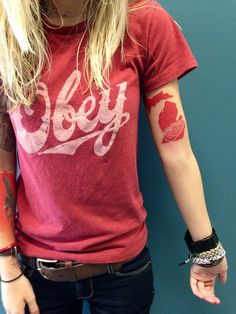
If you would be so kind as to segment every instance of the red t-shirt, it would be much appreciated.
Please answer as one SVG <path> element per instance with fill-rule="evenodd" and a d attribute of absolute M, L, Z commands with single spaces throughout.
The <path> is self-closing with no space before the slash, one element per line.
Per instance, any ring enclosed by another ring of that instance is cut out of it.
<path fill-rule="evenodd" d="M 21 252 L 26 255 L 52 259 L 71 260 L 78 260 L 85 263 L 117 262 L 131 258 L 139 253 L 147 241 L 146 212 L 139 187 L 137 171 L 137 137 L 140 94 L 152 91 L 181 76 L 198 66 L 179 28 L 175 22 L 161 6 L 154 1 L 149 1 L 144 8 L 129 13 L 129 33 L 132 37 L 126 36 L 124 46 L 126 58 L 123 63 L 120 59 L 120 50 L 116 52 L 113 59 L 113 67 L 110 77 L 110 86 L 104 90 L 88 90 L 83 75 L 85 35 L 78 58 L 78 68 L 76 68 L 76 53 L 78 44 L 85 32 L 85 23 L 80 23 L 75 26 L 56 29 L 45 28 L 52 55 L 52 64 L 49 72 L 45 72 L 38 84 L 37 99 L 30 109 L 22 107 L 10 113 L 17 140 L 20 171 L 17 188 L 17 196 L 18 216 L 16 224 L 16 235 Z"/>

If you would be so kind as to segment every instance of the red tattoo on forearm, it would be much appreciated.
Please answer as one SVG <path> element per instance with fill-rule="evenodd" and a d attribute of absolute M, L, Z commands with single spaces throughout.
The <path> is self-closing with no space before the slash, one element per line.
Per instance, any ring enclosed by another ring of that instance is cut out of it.
<path fill-rule="evenodd" d="M 0 230 L 3 235 L 4 233 L 4 238 L 9 238 L 9 240 L 12 236 L 12 230 L 14 223 L 16 206 L 15 201 L 15 176 L 13 173 L 7 172 L 1 172 L 0 175 Z"/>
<path fill-rule="evenodd" d="M 163 138 L 162 143 L 167 143 L 169 142 L 176 141 L 183 138 L 184 136 L 185 127 L 185 123 L 183 118 L 181 114 L 177 119 L 178 113 L 177 106 L 174 102 L 170 102 L 166 101 L 164 105 L 164 107 L 159 116 L 159 125 L 160 127 L 163 132 Z"/>
<path fill-rule="evenodd" d="M 147 110 L 150 112 L 151 112 L 151 108 L 156 106 L 160 101 L 165 100 L 166 100 L 173 97 L 173 95 L 169 95 L 168 93 L 163 93 L 161 90 L 161 92 L 155 95 L 151 98 L 145 98 L 145 102 Z"/>

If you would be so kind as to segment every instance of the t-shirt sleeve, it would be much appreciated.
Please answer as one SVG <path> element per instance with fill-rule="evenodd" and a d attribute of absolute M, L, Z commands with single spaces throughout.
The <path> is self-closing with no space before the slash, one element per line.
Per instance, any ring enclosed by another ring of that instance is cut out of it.
<path fill-rule="evenodd" d="M 152 16 L 147 41 L 147 51 L 144 69 L 142 87 L 143 92 L 146 93 L 161 87 L 175 79 L 179 79 L 193 69 L 197 67 L 197 62 L 193 55 L 189 46 L 182 33 L 181 29 L 175 21 L 162 7 L 158 6 L 153 8 L 154 11 Z"/>

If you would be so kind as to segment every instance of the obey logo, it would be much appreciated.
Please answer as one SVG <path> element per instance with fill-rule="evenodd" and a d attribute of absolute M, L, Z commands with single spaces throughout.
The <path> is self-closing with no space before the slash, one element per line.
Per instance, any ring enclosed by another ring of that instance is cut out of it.
<path fill-rule="evenodd" d="M 131 115 L 127 112 L 123 112 L 126 98 L 127 81 L 117 85 L 117 95 L 114 106 L 109 106 L 111 95 L 111 90 L 107 89 L 100 92 L 100 99 L 96 99 L 94 96 L 90 96 L 83 100 L 77 112 L 72 105 L 71 99 L 75 96 L 81 81 L 81 71 L 75 70 L 69 77 L 60 91 L 56 100 L 54 112 L 53 113 L 47 85 L 41 82 L 38 83 L 37 91 L 37 95 L 42 101 L 44 108 L 43 112 L 40 117 L 40 125 L 37 124 L 33 130 L 29 130 L 24 127 L 24 119 L 33 119 L 37 106 L 30 108 L 20 107 L 12 112 L 12 118 L 16 128 L 17 138 L 19 142 L 25 151 L 30 154 L 36 153 L 41 154 L 61 154 L 74 155 L 80 146 L 91 139 L 96 138 L 94 146 L 94 153 L 98 156 L 104 156 L 110 149 L 118 133 L 119 129 L 129 121 Z M 52 147 L 44 149 L 50 132 L 53 132 L 54 136 L 58 140 L 58 144 Z M 77 127 L 80 129 L 83 135 L 75 139 L 71 139 Z M 102 124 L 103 128 L 97 128 L 98 123 Z M 103 140 L 106 135 L 106 141 Z"/>

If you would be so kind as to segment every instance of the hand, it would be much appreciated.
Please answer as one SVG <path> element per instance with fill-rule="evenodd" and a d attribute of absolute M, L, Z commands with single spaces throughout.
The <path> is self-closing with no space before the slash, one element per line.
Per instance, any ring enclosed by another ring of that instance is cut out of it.
<path fill-rule="evenodd" d="M 190 276 L 190 284 L 193 294 L 195 295 L 201 299 L 203 299 L 208 302 L 214 304 L 219 304 L 221 300 L 217 297 L 216 297 L 214 289 L 215 283 L 216 278 L 218 278 L 221 283 L 226 283 L 227 279 L 227 261 L 225 257 L 224 258 L 224 259 L 217 265 L 213 267 L 201 267 L 203 266 L 194 265 L 191 267 Z"/>
<path fill-rule="evenodd" d="M 39 309 L 37 305 L 33 289 L 28 279 L 23 275 L 18 279 L 10 283 L 1 283 L 1 288 L 3 305 L 5 309 L 7 314 L 9 313 L 12 314 L 24 314 L 25 312 L 25 306 L 28 305 L 30 314 L 40 314 Z"/>

